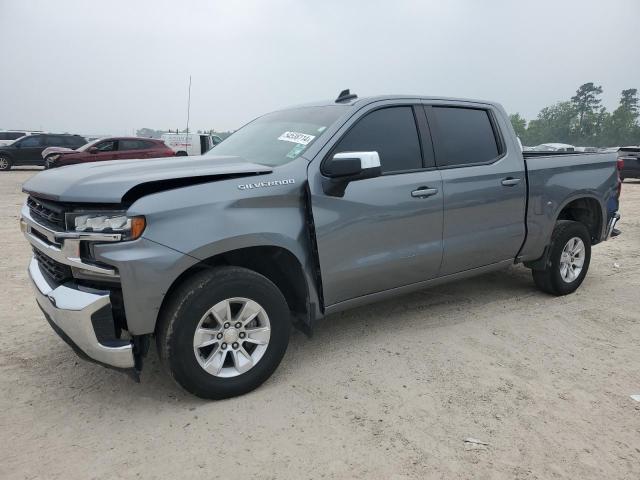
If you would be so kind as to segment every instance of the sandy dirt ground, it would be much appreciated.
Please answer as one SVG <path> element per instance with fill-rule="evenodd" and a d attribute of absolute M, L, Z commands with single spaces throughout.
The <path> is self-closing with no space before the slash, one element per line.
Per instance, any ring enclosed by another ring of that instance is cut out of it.
<path fill-rule="evenodd" d="M 202 401 L 181 391 L 161 370 L 154 350 L 147 362 L 140 385 L 118 373 L 81 361 L 49 328 L 36 306 L 25 271 L 30 252 L 18 229 L 19 208 L 24 200 L 20 184 L 34 173 L 31 169 L 0 174 L 0 474 L 1 479 L 109 479 L 113 478 L 400 479 L 436 478 L 503 479 L 640 479 L 640 404 L 629 397 L 640 392 L 640 182 L 627 181 L 623 186 L 621 236 L 594 248 L 590 272 L 579 292 L 561 299 L 536 292 L 528 270 L 522 267 L 424 291 L 331 317 L 319 325 L 312 340 L 296 332 L 279 370 L 260 389 L 240 398 L 216 402 Z M 489 445 L 464 443 L 469 436 Z"/>

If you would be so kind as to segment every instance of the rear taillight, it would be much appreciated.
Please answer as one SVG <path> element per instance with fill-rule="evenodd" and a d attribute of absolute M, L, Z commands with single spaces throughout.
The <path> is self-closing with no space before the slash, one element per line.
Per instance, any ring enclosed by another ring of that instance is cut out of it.
<path fill-rule="evenodd" d="M 618 180 L 617 197 L 619 198 L 621 194 L 622 182 L 621 173 L 624 167 L 624 159 L 622 158 L 617 158 L 617 167 L 616 171 L 617 171 Z"/>

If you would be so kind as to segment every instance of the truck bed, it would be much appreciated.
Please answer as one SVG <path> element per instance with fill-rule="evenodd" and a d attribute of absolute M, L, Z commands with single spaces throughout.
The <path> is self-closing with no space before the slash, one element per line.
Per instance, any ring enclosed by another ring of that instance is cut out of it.
<path fill-rule="evenodd" d="M 617 157 L 616 153 L 550 152 L 523 152 L 527 174 L 528 198 L 526 223 L 527 227 L 527 238 L 521 251 L 520 258 L 524 261 L 533 261 L 541 256 L 554 225 L 554 220 L 562 209 L 577 198 L 591 198 L 601 205 L 600 233 L 594 243 L 599 241 L 604 233 L 609 215 L 609 202 L 616 198 L 618 181 L 615 165 Z"/>

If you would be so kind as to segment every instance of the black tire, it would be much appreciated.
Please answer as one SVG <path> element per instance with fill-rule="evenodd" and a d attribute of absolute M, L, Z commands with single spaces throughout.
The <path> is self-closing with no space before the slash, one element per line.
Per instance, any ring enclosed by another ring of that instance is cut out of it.
<path fill-rule="evenodd" d="M 177 156 L 188 156 L 187 152 L 183 151 L 179 151 L 174 155 Z"/>
<path fill-rule="evenodd" d="M 0 171 L 7 171 L 11 169 L 12 165 L 12 163 L 11 158 L 5 155 L 0 155 Z"/>
<path fill-rule="evenodd" d="M 238 267 L 225 266 L 207 270 L 196 273 L 181 284 L 172 294 L 160 315 L 156 338 L 159 355 L 164 367 L 177 383 L 190 393 L 206 399 L 221 399 L 237 396 L 252 391 L 269 378 L 279 365 L 287 349 L 291 328 L 290 312 L 286 300 L 278 288 L 267 278 L 253 271 Z M 222 378 L 209 373 L 200 366 L 194 352 L 193 343 L 195 330 L 204 314 L 213 306 L 219 302 L 233 297 L 243 297 L 256 301 L 267 313 L 271 329 L 271 333 L 266 350 L 261 358 L 251 369 L 234 377 Z"/>
<path fill-rule="evenodd" d="M 558 221 L 553 231 L 549 248 L 549 255 L 545 270 L 532 270 L 533 278 L 535 284 L 540 290 L 551 295 L 560 296 L 572 293 L 581 285 L 587 273 L 589 267 L 591 254 L 591 240 L 589 232 L 585 225 L 579 222 L 564 220 Z M 575 237 L 580 238 L 584 244 L 585 256 L 581 272 L 573 281 L 569 282 L 563 280 L 560 269 L 560 261 L 563 250 L 568 241 Z"/>

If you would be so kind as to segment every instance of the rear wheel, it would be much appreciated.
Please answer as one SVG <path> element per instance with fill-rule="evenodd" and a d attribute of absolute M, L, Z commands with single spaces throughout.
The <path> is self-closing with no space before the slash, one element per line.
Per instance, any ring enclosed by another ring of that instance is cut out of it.
<path fill-rule="evenodd" d="M 183 283 L 173 294 L 161 315 L 157 338 L 157 345 L 161 360 L 173 378 L 187 391 L 203 398 L 220 399 L 244 394 L 258 387 L 274 372 L 285 354 L 289 339 L 291 325 L 289 308 L 280 290 L 266 277 L 247 269 L 236 267 L 221 267 L 215 269 L 199 272 Z"/>
<path fill-rule="evenodd" d="M 183 151 L 180 151 L 176 152 L 175 156 L 188 156 L 187 152 Z"/>
<path fill-rule="evenodd" d="M 574 292 L 582 283 L 587 273 L 590 264 L 591 248 L 590 234 L 585 225 L 579 222 L 562 220 L 557 223 L 553 232 L 549 249 L 549 256 L 545 269 L 532 271 L 534 282 L 539 289 L 547 293 L 558 296 Z"/>
<path fill-rule="evenodd" d="M 0 155 L 0 171 L 6 171 L 11 169 L 12 164 L 11 160 L 8 156 L 4 155 Z"/>

